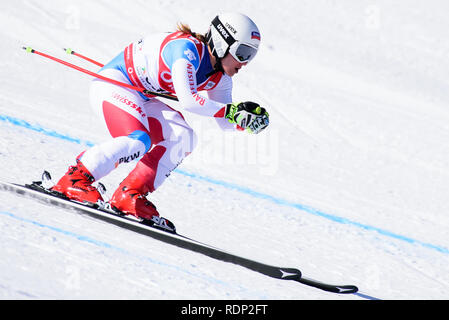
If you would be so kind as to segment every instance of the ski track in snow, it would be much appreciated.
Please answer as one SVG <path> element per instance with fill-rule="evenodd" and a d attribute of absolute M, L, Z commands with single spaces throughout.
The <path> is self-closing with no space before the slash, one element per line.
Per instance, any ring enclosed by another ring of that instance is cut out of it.
<path fill-rule="evenodd" d="M 238 285 L 223 281 L 219 279 L 200 274 L 179 266 L 163 262 L 148 256 L 141 255 L 127 251 L 126 249 L 91 237 L 76 233 L 53 226 L 40 223 L 40 222 L 28 219 L 9 212 L 0 212 L 0 215 L 6 216 L 25 223 L 30 224 L 38 228 L 50 230 L 55 232 L 82 242 L 86 242 L 100 248 L 103 248 L 115 251 L 126 256 L 128 255 L 148 263 L 160 266 L 179 273 L 183 273 L 187 276 L 203 280 L 213 285 L 225 287 L 229 286 L 241 291 L 249 297 L 255 297 L 258 299 L 267 299 L 267 297 L 256 292 L 251 292 L 251 290 Z"/>
<path fill-rule="evenodd" d="M 243 193 L 247 194 L 253 197 L 264 199 L 282 206 L 286 206 L 292 208 L 318 216 L 337 223 L 351 225 L 369 231 L 374 231 L 386 237 L 397 239 L 412 244 L 416 244 L 439 252 L 445 254 L 449 254 L 449 249 L 439 245 L 424 242 L 411 237 L 394 233 L 382 228 L 361 223 L 318 210 L 314 208 L 287 200 L 275 197 L 271 195 L 259 192 L 246 187 L 220 180 L 176 168 L 175 172 L 197 180 L 212 184 L 217 185 Z M 0 114 L 0 121 L 6 122 L 11 124 L 31 130 L 53 137 L 63 140 L 92 147 L 94 143 L 89 141 L 80 139 L 66 134 L 62 134 L 55 131 L 44 128 L 38 124 L 31 124 L 24 120 L 19 119 Z"/>
<path fill-rule="evenodd" d="M 449 296 L 448 241 L 449 135 L 449 83 L 447 2 L 442 0 L 360 1 L 267 2 L 230 0 L 224 3 L 199 0 L 192 6 L 179 1 L 95 1 L 25 0 L 0 4 L 0 87 L 0 149 L 1 179 L 22 183 L 38 179 L 45 168 L 57 179 L 83 150 L 107 138 L 91 112 L 88 96 L 89 77 L 21 50 L 25 44 L 94 71 L 93 65 L 62 52 L 65 46 L 105 63 L 131 42 L 150 32 L 172 30 L 178 21 L 189 23 L 193 30 L 204 30 L 217 12 L 236 9 L 250 13 L 261 29 L 262 45 L 257 58 L 235 77 L 234 99 L 253 100 L 269 107 L 271 123 L 269 130 L 256 137 L 220 133 L 213 124 L 184 113 L 200 139 L 198 147 L 151 198 L 163 214 L 174 221 L 180 233 L 238 255 L 274 265 L 299 268 L 305 276 L 330 283 L 358 285 L 360 295 L 335 295 L 289 281 L 281 281 L 188 251 L 98 221 L 0 191 L 0 299 L 360 299 L 376 297 L 383 299 L 445 299 Z M 102 181 L 111 193 L 133 164 L 121 166 Z"/>

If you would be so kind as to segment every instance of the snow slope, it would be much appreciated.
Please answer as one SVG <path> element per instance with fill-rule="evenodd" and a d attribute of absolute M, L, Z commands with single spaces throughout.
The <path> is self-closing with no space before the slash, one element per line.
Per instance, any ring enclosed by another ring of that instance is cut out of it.
<path fill-rule="evenodd" d="M 198 148 L 151 197 L 162 214 L 175 222 L 179 232 L 231 252 L 269 264 L 298 268 L 308 277 L 339 284 L 356 284 L 364 294 L 381 299 L 447 299 L 449 295 L 449 225 L 447 193 L 449 186 L 449 82 L 447 2 L 442 0 L 358 1 L 212 1 L 88 1 L 24 0 L 0 2 L 0 180 L 23 182 L 39 179 L 42 169 L 50 170 L 56 180 L 85 148 L 107 138 L 90 109 L 87 96 L 90 77 L 22 50 L 23 44 L 94 70 L 91 64 L 65 54 L 61 48 L 69 47 L 105 63 L 131 42 L 148 33 L 172 30 L 179 20 L 190 24 L 193 30 L 204 32 L 216 12 L 237 10 L 251 15 L 261 29 L 263 44 L 256 59 L 235 77 L 235 100 L 254 100 L 269 108 L 271 122 L 269 130 L 257 136 L 219 132 L 213 122 L 185 113 L 200 138 Z M 336 295 L 288 281 L 275 280 L 235 265 L 217 261 L 107 224 L 0 191 L 0 299 L 364 299 L 357 295 Z M 132 167 L 122 166 L 102 181 L 110 193 Z"/>

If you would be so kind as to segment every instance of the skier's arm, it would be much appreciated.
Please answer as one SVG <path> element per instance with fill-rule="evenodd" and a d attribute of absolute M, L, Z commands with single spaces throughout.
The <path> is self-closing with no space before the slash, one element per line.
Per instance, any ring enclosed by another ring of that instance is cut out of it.
<path fill-rule="evenodd" d="M 197 89 L 196 76 L 196 72 L 193 64 L 186 59 L 180 58 L 175 61 L 172 66 L 172 77 L 173 85 L 181 106 L 186 110 L 190 112 L 205 116 L 214 117 L 223 117 L 223 111 L 226 106 L 226 103 L 220 103 L 198 94 Z"/>
<path fill-rule="evenodd" d="M 246 130 L 252 133 L 259 133 L 269 125 L 269 116 L 265 109 L 260 107 L 258 104 L 252 102 L 236 103 L 220 103 L 198 94 L 194 65 L 186 59 L 180 58 L 175 61 L 172 66 L 172 79 L 174 88 L 181 106 L 186 110 L 200 115 L 227 119 L 230 123 L 235 124 L 237 128 Z"/>

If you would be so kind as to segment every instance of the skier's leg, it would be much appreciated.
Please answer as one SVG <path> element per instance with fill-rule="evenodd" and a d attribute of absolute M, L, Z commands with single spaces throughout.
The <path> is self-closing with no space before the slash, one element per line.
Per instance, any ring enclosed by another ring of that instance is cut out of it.
<path fill-rule="evenodd" d="M 100 179 L 108 174 L 121 163 L 130 161 L 143 156 L 151 148 L 151 135 L 149 131 L 148 119 L 144 109 L 145 100 L 139 95 L 137 91 L 121 87 L 98 80 L 94 80 L 91 86 L 90 94 L 91 106 L 98 115 L 102 122 L 103 126 L 113 138 L 97 145 L 87 150 L 80 159 L 90 171 L 96 180 Z M 101 72 L 103 75 L 122 82 L 127 82 L 126 78 L 120 71 L 112 69 L 107 69 Z"/>
<path fill-rule="evenodd" d="M 130 161 L 144 155 L 151 148 L 151 141 L 148 123 L 148 119 L 143 107 L 145 101 L 136 91 L 117 86 L 100 80 L 94 80 L 91 85 L 90 94 L 92 109 L 99 115 L 103 125 L 113 138 L 95 146 L 81 153 L 76 160 L 76 166 L 71 166 L 68 171 L 52 189 L 58 191 L 75 200 L 95 202 L 102 197 L 91 184 L 108 174 L 121 163 Z M 118 70 L 108 69 L 100 72 L 104 75 L 119 81 L 126 82 L 126 77 Z"/>
<path fill-rule="evenodd" d="M 154 100 L 145 104 L 148 116 L 150 130 L 153 134 L 152 139 L 155 145 L 150 152 L 146 153 L 120 185 L 113 195 L 110 202 L 112 206 L 126 213 L 135 215 L 147 219 L 156 214 L 155 210 L 151 210 L 148 206 L 143 207 L 133 200 L 134 198 L 146 200 L 145 196 L 148 192 L 152 192 L 158 188 L 169 175 L 182 161 L 186 156 L 192 152 L 196 144 L 196 136 L 193 130 L 186 122 L 180 113 L 159 101 Z"/>

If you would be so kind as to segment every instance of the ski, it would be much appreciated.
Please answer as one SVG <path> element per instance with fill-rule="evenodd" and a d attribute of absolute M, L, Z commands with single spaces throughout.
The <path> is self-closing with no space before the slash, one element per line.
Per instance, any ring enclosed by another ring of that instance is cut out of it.
<path fill-rule="evenodd" d="M 270 265 L 246 258 L 235 255 L 226 251 L 201 242 L 182 235 L 176 232 L 174 225 L 164 218 L 162 218 L 165 222 L 156 221 L 152 223 L 143 223 L 132 216 L 124 215 L 113 210 L 106 205 L 101 204 L 88 204 L 73 201 L 57 193 L 49 191 L 45 186 L 45 173 L 44 171 L 43 180 L 24 185 L 0 181 L 0 190 L 12 192 L 21 196 L 37 200 L 44 204 L 70 210 L 74 212 L 94 218 L 150 237 L 157 240 L 185 249 L 206 255 L 214 259 L 235 264 L 260 273 L 270 277 L 282 280 L 292 280 L 313 287 L 330 292 L 337 293 L 354 293 L 358 291 L 357 287 L 353 285 L 333 285 L 324 283 L 311 279 L 303 277 L 301 271 L 295 268 L 287 268 Z M 170 228 L 165 228 L 166 224 Z"/>
<path fill-rule="evenodd" d="M 352 285 L 336 285 L 324 283 L 313 279 L 302 276 L 298 281 L 299 282 L 306 285 L 330 292 L 343 294 L 348 293 L 355 293 L 359 290 L 356 286 Z"/>
<path fill-rule="evenodd" d="M 75 203 L 94 209 L 107 213 L 117 215 L 123 217 L 127 219 L 132 219 L 146 225 L 165 231 L 172 233 L 176 233 L 176 229 L 173 223 L 166 218 L 157 216 L 153 216 L 151 220 L 143 219 L 128 215 L 110 206 L 109 203 L 102 201 L 98 201 L 97 203 L 81 202 L 75 201 L 70 199 L 63 194 L 53 191 L 49 188 L 45 187 L 46 184 L 50 184 L 51 178 L 50 174 L 45 170 L 42 176 L 43 180 L 41 181 L 36 181 L 29 184 L 25 184 L 24 187 L 33 190 L 68 201 L 70 203 Z M 100 183 L 98 189 L 101 193 L 105 193 L 105 188 L 103 184 Z"/>

